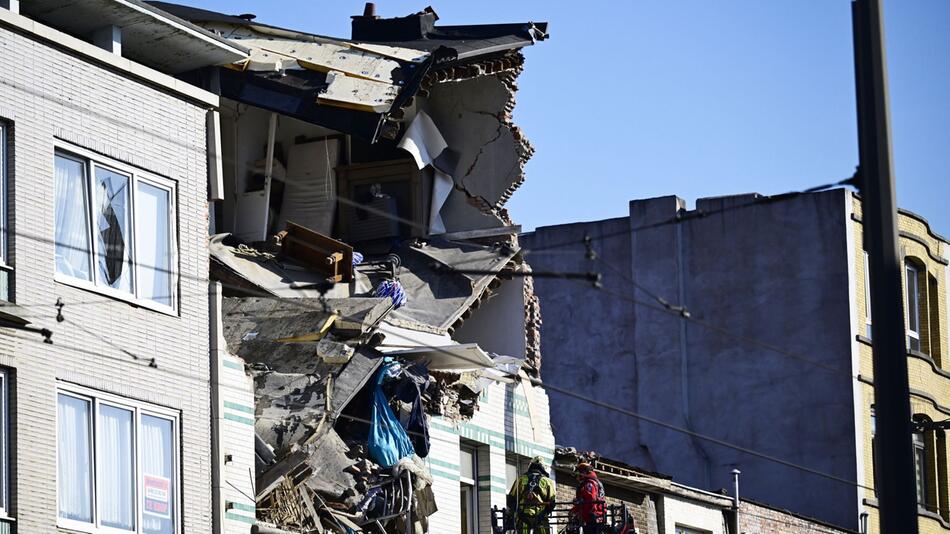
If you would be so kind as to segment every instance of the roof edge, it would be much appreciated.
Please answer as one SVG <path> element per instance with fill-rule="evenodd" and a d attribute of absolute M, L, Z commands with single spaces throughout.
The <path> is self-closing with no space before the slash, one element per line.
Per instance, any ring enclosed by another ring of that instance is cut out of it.
<path fill-rule="evenodd" d="M 46 42 L 53 47 L 68 50 L 89 60 L 119 71 L 135 79 L 144 85 L 150 85 L 173 93 L 186 100 L 190 100 L 209 108 L 218 108 L 219 100 L 217 95 L 173 77 L 155 69 L 114 54 L 89 43 L 24 16 L 5 9 L 0 9 L 0 25 L 27 34 L 33 38 Z"/>

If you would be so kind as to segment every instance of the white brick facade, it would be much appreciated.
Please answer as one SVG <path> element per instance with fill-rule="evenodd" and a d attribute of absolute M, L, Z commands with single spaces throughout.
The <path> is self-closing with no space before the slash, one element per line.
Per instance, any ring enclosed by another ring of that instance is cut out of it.
<path fill-rule="evenodd" d="M 493 383 L 482 392 L 478 410 L 473 418 L 456 426 L 440 417 L 430 419 L 431 449 L 427 460 L 434 482 L 434 490 L 438 510 L 430 519 L 430 532 L 449 533 L 461 532 L 460 514 L 459 447 L 462 439 L 475 446 L 477 451 L 478 533 L 490 532 L 491 507 L 503 508 L 506 504 L 506 494 L 512 482 L 506 479 L 506 456 L 515 455 L 525 459 L 540 455 L 549 468 L 553 459 L 554 437 L 549 424 L 548 399 L 543 388 L 529 385 Z M 537 427 L 532 426 L 532 411 Z M 529 410 L 528 397 L 533 400 Z"/>
<path fill-rule="evenodd" d="M 164 92 L 5 24 L 0 24 L 0 119 L 11 126 L 10 199 L 12 284 L 15 303 L 26 307 L 34 324 L 52 328 L 54 345 L 43 345 L 35 334 L 18 334 L 15 346 L 0 342 L 0 364 L 12 369 L 11 430 L 11 512 L 20 533 L 56 532 L 56 386 L 61 380 L 176 410 L 180 418 L 180 531 L 190 534 L 211 533 L 211 408 L 209 374 L 207 214 L 205 108 Z M 54 147 L 67 142 L 177 182 L 180 295 L 178 316 L 161 313 L 54 281 Z M 55 322 L 57 297 L 65 300 L 65 322 Z M 155 368 L 132 357 L 155 358 Z"/>

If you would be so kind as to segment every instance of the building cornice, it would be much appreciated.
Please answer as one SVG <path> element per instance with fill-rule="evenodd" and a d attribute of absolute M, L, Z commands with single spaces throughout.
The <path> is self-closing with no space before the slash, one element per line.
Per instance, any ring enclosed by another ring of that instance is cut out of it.
<path fill-rule="evenodd" d="M 141 83 L 167 91 L 179 97 L 209 108 L 216 108 L 220 105 L 218 96 L 149 67 L 112 53 L 75 37 L 37 22 L 25 16 L 0 8 L 0 26 L 45 43 L 52 47 L 66 51 L 135 79 Z"/>

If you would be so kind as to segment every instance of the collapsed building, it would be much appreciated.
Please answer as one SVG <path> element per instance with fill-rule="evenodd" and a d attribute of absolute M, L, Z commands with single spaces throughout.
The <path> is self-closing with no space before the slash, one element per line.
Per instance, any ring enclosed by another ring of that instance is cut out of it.
<path fill-rule="evenodd" d="M 218 286 L 212 297 L 212 349 L 215 356 L 214 480 L 216 532 L 488 532 L 491 506 L 505 507 L 506 489 L 530 456 L 554 459 L 546 393 L 540 385 L 540 314 L 517 238 L 520 228 L 509 217 L 504 205 L 524 179 L 524 166 L 534 149 L 511 119 L 524 48 L 547 38 L 546 23 L 443 26 L 432 8 L 402 18 L 377 18 L 370 3 L 364 15 L 353 17 L 351 39 L 331 38 L 258 23 L 252 15 L 233 16 L 158 1 L 152 5 L 249 49 L 249 57 L 233 64 L 190 71 L 181 77 L 221 97 L 220 113 L 209 117 L 209 151 L 218 156 L 209 187 L 211 201 L 210 274 Z"/>

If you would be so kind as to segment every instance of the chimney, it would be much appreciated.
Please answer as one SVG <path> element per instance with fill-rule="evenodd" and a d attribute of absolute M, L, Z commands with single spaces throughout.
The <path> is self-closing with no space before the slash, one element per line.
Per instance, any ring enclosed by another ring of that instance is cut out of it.
<path fill-rule="evenodd" d="M 399 42 L 426 39 L 431 32 L 438 17 L 430 6 L 421 12 L 404 17 L 394 18 L 380 18 L 376 13 L 376 3 L 367 2 L 362 15 L 352 16 L 352 32 L 351 36 L 352 40 L 373 42 L 388 41 Z"/>

